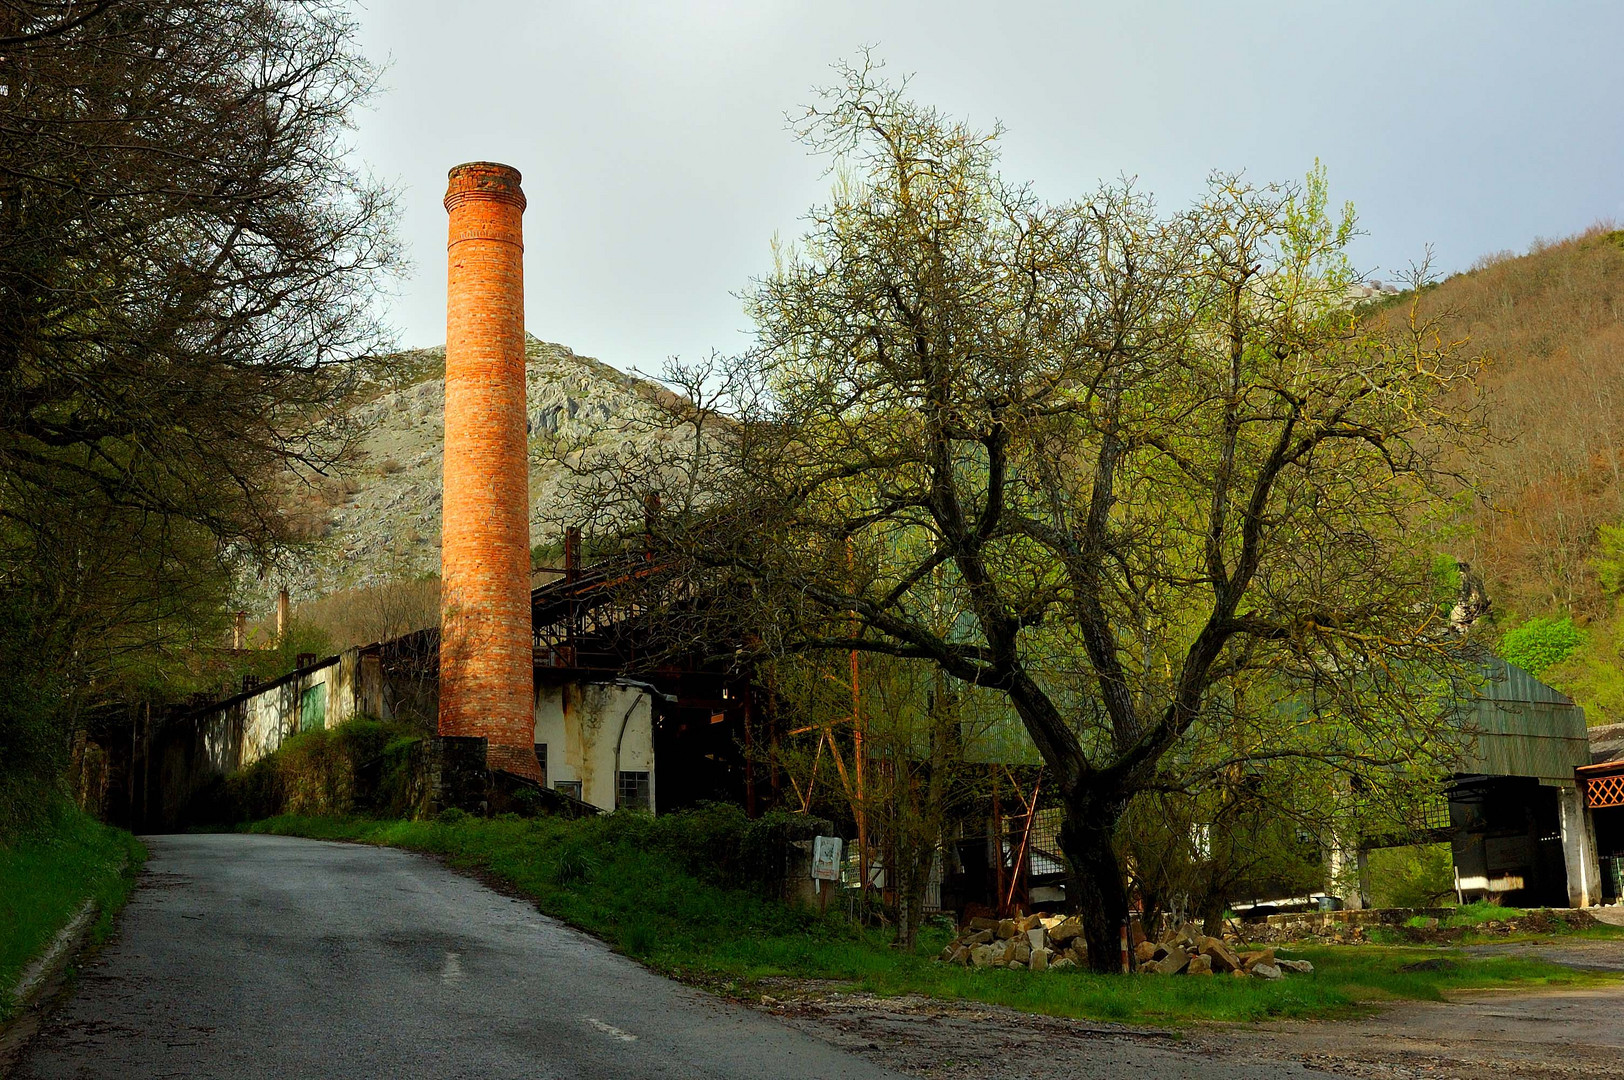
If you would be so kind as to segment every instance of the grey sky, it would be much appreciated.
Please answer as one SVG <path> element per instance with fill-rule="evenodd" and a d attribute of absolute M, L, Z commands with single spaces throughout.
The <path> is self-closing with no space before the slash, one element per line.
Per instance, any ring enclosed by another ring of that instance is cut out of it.
<path fill-rule="evenodd" d="M 1624 219 L 1624 3 L 1577 4 L 888 2 L 581 2 L 371 0 L 361 14 L 367 54 L 390 64 L 382 92 L 360 123 L 357 146 L 367 165 L 402 188 L 402 230 L 416 265 L 391 313 L 404 346 L 444 340 L 445 170 L 467 159 L 503 160 L 525 174 L 529 330 L 621 367 L 656 370 L 665 357 L 740 349 L 749 330 L 735 293 L 770 265 L 771 235 L 798 236 L 800 215 L 826 191 L 821 168 L 787 132 L 783 116 L 829 79 L 828 64 L 871 42 L 894 75 L 913 73 L 915 96 L 982 125 L 1005 122 L 1004 172 L 1054 201 L 1084 193 L 1104 178 L 1133 175 L 1169 209 L 1193 198 L 1211 168 L 1244 169 L 1257 180 L 1299 178 L 1318 156 L 1329 167 L 1333 198 L 1354 200 L 1365 232 L 1354 253 L 1371 276 L 1392 276 L 1433 243 L 1441 271 L 1462 269 L 1483 254 L 1577 231 L 1600 218 Z"/>

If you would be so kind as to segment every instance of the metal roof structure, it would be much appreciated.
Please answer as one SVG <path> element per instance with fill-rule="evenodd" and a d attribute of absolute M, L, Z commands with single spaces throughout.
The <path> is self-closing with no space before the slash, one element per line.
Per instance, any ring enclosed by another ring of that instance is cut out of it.
<path fill-rule="evenodd" d="M 1510 662 L 1491 656 L 1485 661 L 1485 680 L 1474 699 L 1458 705 L 1461 727 L 1469 742 L 1459 769 L 1464 773 L 1498 776 L 1529 776 L 1553 783 L 1572 784 L 1575 768 L 1591 763 L 1589 735 L 1583 709 L 1564 695 Z"/>

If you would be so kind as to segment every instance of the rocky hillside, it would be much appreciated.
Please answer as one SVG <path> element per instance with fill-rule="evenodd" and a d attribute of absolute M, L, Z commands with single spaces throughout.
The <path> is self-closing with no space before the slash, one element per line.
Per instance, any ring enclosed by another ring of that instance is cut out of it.
<path fill-rule="evenodd" d="M 285 579 L 296 600 L 310 601 L 340 590 L 439 573 L 444 422 L 444 346 L 398 356 L 391 378 L 358 397 L 349 414 L 363 432 L 355 459 L 348 470 L 302 493 L 308 531 L 320 541 L 287 571 Z M 645 439 L 660 388 L 567 348 L 530 337 L 527 342 L 527 377 L 531 456 L 532 545 L 556 544 L 560 522 L 571 518 L 560 487 L 567 472 L 559 457 L 609 442 Z"/>

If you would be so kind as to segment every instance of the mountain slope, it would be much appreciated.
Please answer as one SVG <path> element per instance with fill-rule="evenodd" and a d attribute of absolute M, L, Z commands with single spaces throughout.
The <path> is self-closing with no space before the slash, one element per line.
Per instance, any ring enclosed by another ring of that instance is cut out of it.
<path fill-rule="evenodd" d="M 1485 500 L 1463 500 L 1456 515 L 1458 534 L 1448 540 L 1452 553 L 1483 573 L 1494 608 L 1487 632 L 1511 649 L 1531 635 L 1540 639 L 1530 656 L 1570 655 L 1542 673 L 1585 705 L 1593 723 L 1624 719 L 1619 586 L 1624 565 L 1624 534 L 1609 542 L 1609 529 L 1624 522 L 1624 232 L 1598 229 L 1560 243 L 1538 244 L 1525 256 L 1497 255 L 1423 293 L 1420 304 L 1425 313 L 1448 315 L 1450 327 L 1489 360 L 1484 376 L 1488 424 L 1496 440 L 1476 462 Z M 1537 617 L 1536 626 L 1505 642 Z"/>
<path fill-rule="evenodd" d="M 440 527 L 444 426 L 444 346 L 396 357 L 396 366 L 413 373 L 365 396 L 348 413 L 363 431 L 353 463 L 343 472 L 303 493 L 307 531 L 319 539 L 288 568 L 284 579 L 296 600 L 311 600 L 340 590 L 438 574 L 440 562 Z M 567 471 L 558 456 L 591 446 L 646 437 L 638 421 L 650 419 L 661 388 L 559 345 L 527 338 L 527 388 L 531 457 L 532 545 L 556 543 L 558 522 L 572 517 L 559 486 Z"/>
<path fill-rule="evenodd" d="M 1624 232 L 1599 229 L 1525 254 L 1493 256 L 1421 294 L 1423 314 L 1445 316 L 1451 329 L 1489 360 L 1483 379 L 1493 443 L 1472 463 L 1483 498 L 1461 498 L 1455 509 L 1455 529 L 1439 544 L 1481 574 L 1494 607 L 1479 632 L 1528 663 L 1545 664 L 1540 675 L 1577 698 L 1595 723 L 1624 721 L 1624 388 Z M 297 599 L 310 600 L 348 589 L 438 573 L 444 390 L 444 347 L 406 355 L 404 366 L 416 372 L 358 401 L 350 415 L 366 429 L 353 469 L 306 493 L 311 534 L 323 537 L 285 578 Z M 530 339 L 526 348 L 531 448 L 532 545 L 555 545 L 560 522 L 586 519 L 590 508 L 570 507 L 560 487 L 567 471 L 560 459 L 588 448 L 653 438 L 647 424 L 664 389 L 558 345 Z M 1375 318 L 1401 317 L 1410 299 L 1407 295 L 1380 302 Z"/>

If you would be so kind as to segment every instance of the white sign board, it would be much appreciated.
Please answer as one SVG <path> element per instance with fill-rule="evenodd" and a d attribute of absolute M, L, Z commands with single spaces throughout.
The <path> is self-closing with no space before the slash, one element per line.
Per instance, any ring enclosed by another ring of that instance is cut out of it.
<path fill-rule="evenodd" d="M 813 842 L 811 864 L 811 876 L 814 880 L 836 882 L 840 881 L 843 846 L 843 840 L 838 837 L 816 836 Z"/>

